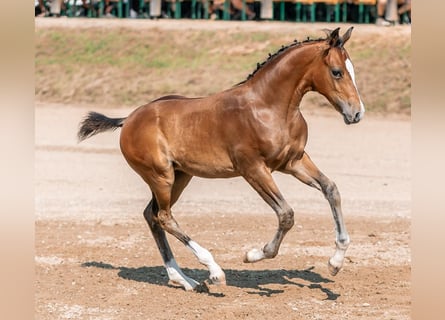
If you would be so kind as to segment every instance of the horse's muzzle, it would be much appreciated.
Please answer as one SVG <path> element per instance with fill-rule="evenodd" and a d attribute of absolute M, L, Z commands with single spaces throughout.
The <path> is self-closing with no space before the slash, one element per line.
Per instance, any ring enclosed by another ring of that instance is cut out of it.
<path fill-rule="evenodd" d="M 335 101 L 337 102 L 337 108 L 336 108 L 342 115 L 345 123 L 349 125 L 349 124 L 353 124 L 357 123 L 363 118 L 365 111 L 365 109 L 361 101 L 358 109 L 356 105 L 344 101 L 339 99 L 339 100 Z"/>
<path fill-rule="evenodd" d="M 358 123 L 363 117 L 365 112 L 359 111 L 354 114 L 351 115 L 351 114 L 342 113 L 343 117 L 345 123 L 349 125 L 349 124 L 353 124 Z"/>

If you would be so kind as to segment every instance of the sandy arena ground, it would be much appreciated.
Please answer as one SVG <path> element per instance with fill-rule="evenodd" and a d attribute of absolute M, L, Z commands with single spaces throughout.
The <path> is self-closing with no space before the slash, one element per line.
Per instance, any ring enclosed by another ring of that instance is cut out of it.
<path fill-rule="evenodd" d="M 352 240 L 344 268 L 336 277 L 329 276 L 326 263 L 334 251 L 334 226 L 328 203 L 320 193 L 287 176 L 276 174 L 276 181 L 296 214 L 296 224 L 286 237 L 276 259 L 245 265 L 242 260 L 245 251 L 263 245 L 272 238 L 277 223 L 273 212 L 242 179 L 216 180 L 193 179 L 174 209 L 174 214 L 182 228 L 196 241 L 211 251 L 217 261 L 226 272 L 227 286 L 209 285 L 210 293 L 187 292 L 169 284 L 159 253 L 141 213 L 150 198 L 146 185 L 128 166 L 119 151 L 118 142 L 119 131 L 101 134 L 80 144 L 76 140 L 77 125 L 89 108 L 38 103 L 35 111 L 36 127 L 35 168 L 36 220 L 35 234 L 36 292 L 35 297 L 36 319 L 410 319 L 410 306 L 410 124 L 407 120 L 366 117 L 359 125 L 347 126 L 335 111 L 304 112 L 310 130 L 307 151 L 322 171 L 336 182 L 342 196 L 345 219 Z M 209 273 L 178 240 L 169 237 L 176 258 L 185 273 L 199 281 L 205 281 Z M 126 116 L 131 109 L 95 110 L 111 116 Z"/>

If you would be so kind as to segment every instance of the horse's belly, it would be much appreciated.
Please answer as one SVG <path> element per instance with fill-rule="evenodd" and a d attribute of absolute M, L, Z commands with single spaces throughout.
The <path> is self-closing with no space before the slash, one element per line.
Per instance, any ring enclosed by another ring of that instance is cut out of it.
<path fill-rule="evenodd" d="M 185 156 L 175 156 L 173 161 L 174 163 L 175 170 L 179 170 L 187 173 L 191 175 L 206 178 L 225 178 L 234 177 L 239 175 L 234 168 L 233 164 L 227 156 L 212 154 L 205 155 L 201 153 L 201 156 L 194 156 L 189 154 Z"/>
<path fill-rule="evenodd" d="M 226 167 L 215 165 L 204 165 L 195 163 L 184 165 L 175 162 L 175 170 L 182 171 L 193 176 L 205 178 L 228 178 L 235 177 L 239 175 L 232 167 Z"/>

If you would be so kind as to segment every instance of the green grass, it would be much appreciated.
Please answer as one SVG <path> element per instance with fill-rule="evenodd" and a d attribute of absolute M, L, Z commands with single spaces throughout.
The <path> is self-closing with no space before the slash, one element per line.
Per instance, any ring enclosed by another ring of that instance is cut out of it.
<path fill-rule="evenodd" d="M 128 29 L 54 29 L 37 29 L 35 35 L 35 94 L 38 101 L 77 104 L 89 104 L 114 106 L 137 105 L 151 100 L 162 95 L 175 93 L 191 96 L 202 96 L 226 89 L 243 80 L 255 69 L 257 63 L 265 60 L 267 56 L 296 39 L 303 40 L 307 37 L 293 34 L 266 32 L 224 32 L 201 30 L 190 30 L 186 31 L 149 29 L 143 31 Z M 371 41 L 357 37 L 351 39 L 347 47 L 356 68 L 359 88 L 368 110 L 384 112 L 390 104 L 392 110 L 410 112 L 410 41 L 401 39 L 395 47 L 391 40 L 376 38 Z M 317 103 L 324 105 L 322 96 Z"/>

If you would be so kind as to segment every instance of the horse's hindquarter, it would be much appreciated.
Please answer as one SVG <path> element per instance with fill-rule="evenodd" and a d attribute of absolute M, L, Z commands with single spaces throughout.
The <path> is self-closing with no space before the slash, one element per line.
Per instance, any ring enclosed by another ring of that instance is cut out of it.
<path fill-rule="evenodd" d="M 237 176 L 227 151 L 226 139 L 221 128 L 224 124 L 217 107 L 209 98 L 198 98 L 196 99 L 181 99 L 159 100 L 142 107 L 127 119 L 121 134 L 121 149 L 127 159 L 127 153 L 138 153 L 137 161 L 144 161 L 146 166 L 151 166 L 163 157 L 178 170 L 183 171 L 191 175 L 212 178 L 220 178 Z"/>

